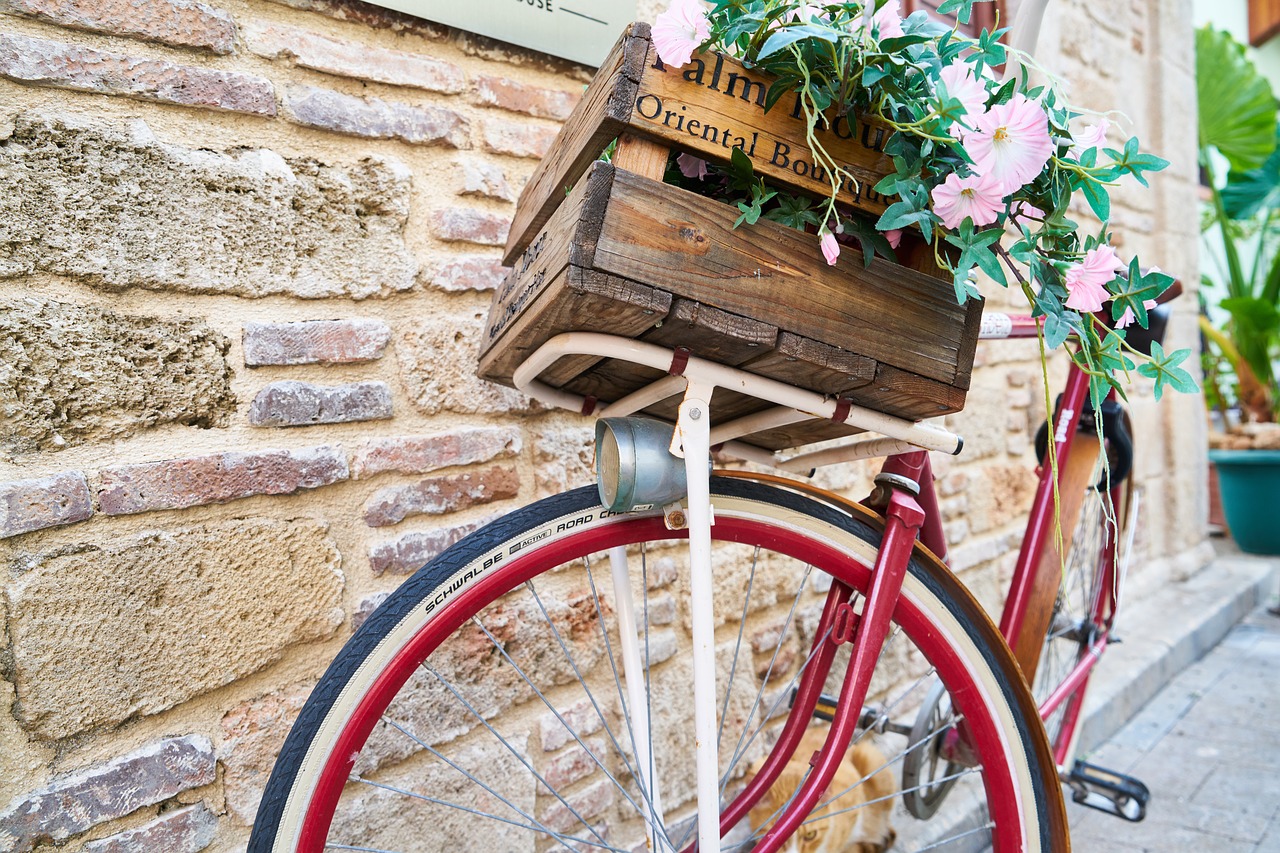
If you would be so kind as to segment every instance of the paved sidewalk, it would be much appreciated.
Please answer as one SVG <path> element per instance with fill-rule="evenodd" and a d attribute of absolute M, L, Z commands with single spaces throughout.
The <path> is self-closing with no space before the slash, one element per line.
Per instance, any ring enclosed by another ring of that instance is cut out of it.
<path fill-rule="evenodd" d="M 1267 611 L 1275 599 L 1266 602 L 1234 627 L 1212 651 L 1176 676 L 1109 740 L 1084 757 L 1092 763 L 1139 777 L 1153 792 L 1145 822 L 1131 823 L 1070 803 L 1073 849 L 1082 853 L 1221 853 L 1280 853 L 1280 618 Z"/>

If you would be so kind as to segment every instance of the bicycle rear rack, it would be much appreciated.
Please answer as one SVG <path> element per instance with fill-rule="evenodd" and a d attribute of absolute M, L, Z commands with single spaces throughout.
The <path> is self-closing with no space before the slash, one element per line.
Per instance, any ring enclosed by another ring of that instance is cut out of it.
<path fill-rule="evenodd" d="M 655 403 L 684 393 L 691 383 L 728 389 L 773 403 L 775 408 L 711 426 L 710 444 L 735 457 L 796 473 L 805 473 L 821 466 L 923 449 L 957 455 L 963 447 L 963 438 L 934 424 L 906 420 L 735 368 L 636 340 L 601 333 L 569 332 L 552 338 L 531 354 L 514 373 L 514 383 L 521 392 L 551 406 L 601 417 L 619 417 L 633 414 Z M 605 403 L 544 384 L 537 377 L 560 358 L 585 355 L 618 359 L 662 371 L 670 374 L 616 401 Z M 831 419 L 874 434 L 838 446 L 788 457 L 740 440 L 753 433 L 814 419 Z"/>

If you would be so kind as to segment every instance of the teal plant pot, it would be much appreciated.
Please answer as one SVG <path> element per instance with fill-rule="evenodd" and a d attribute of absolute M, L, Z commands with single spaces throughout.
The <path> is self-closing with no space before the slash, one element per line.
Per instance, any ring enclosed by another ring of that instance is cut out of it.
<path fill-rule="evenodd" d="M 1217 468 L 1220 494 L 1228 529 L 1241 550 L 1255 554 L 1280 555 L 1280 450 L 1209 450 L 1209 458 Z"/>

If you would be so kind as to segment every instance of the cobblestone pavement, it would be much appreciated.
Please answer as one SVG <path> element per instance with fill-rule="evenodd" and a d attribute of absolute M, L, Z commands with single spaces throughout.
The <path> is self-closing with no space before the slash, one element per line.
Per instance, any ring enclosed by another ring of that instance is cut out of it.
<path fill-rule="evenodd" d="M 1133 824 L 1069 802 L 1073 848 L 1078 853 L 1280 853 L 1280 619 L 1263 605 L 1237 624 L 1211 652 L 1175 677 L 1110 739 L 1084 758 L 1092 763 L 1138 777 L 1150 788 L 1152 796 L 1145 821 Z"/>

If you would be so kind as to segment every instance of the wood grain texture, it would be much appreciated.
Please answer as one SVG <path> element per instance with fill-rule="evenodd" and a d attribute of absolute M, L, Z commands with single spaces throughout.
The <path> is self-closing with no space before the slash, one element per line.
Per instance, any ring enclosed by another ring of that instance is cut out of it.
<path fill-rule="evenodd" d="M 539 164 L 521 193 L 505 250 L 503 264 L 513 265 L 517 257 L 533 240 L 563 200 L 567 191 L 617 136 L 625 130 L 633 109 L 640 77 L 650 46 L 650 29 L 647 23 L 633 23 L 628 27 L 600 67 L 581 100 L 561 129 L 547 154 Z"/>
<path fill-rule="evenodd" d="M 594 268 L 628 279 L 650 283 L 740 316 L 766 317 L 781 329 L 817 339 L 928 378 L 952 384 L 956 379 L 970 311 L 981 311 L 981 302 L 957 306 L 951 286 L 879 258 L 865 269 L 857 252 L 844 253 L 834 267 L 824 263 L 813 236 L 766 220 L 734 230 L 736 211 L 719 202 L 619 170 L 596 250 Z"/>
<path fill-rule="evenodd" d="M 670 152 L 670 146 L 630 133 L 624 133 L 618 139 L 618 143 L 611 161 L 615 167 L 659 181 L 663 180 Z"/>

